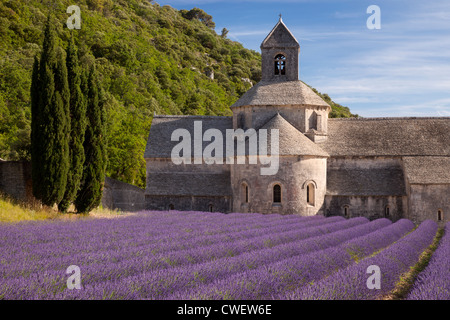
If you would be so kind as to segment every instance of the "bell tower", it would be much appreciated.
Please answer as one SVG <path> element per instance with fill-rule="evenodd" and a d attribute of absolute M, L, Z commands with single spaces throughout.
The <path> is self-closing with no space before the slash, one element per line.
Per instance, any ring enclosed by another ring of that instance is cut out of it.
<path fill-rule="evenodd" d="M 283 22 L 280 14 L 280 18 L 278 22 L 264 40 L 260 46 L 262 55 L 262 81 L 294 81 L 299 80 L 298 72 L 299 70 L 299 60 L 300 46 L 298 42 Z"/>
<path fill-rule="evenodd" d="M 233 114 L 233 128 L 240 128 L 245 130 L 249 128 L 259 129 L 277 114 L 281 116 L 300 132 L 308 137 L 311 141 L 319 143 L 327 139 L 328 114 L 331 110 L 330 106 L 306 84 L 299 80 L 299 63 L 300 45 L 296 39 L 283 22 L 281 17 L 261 44 L 262 68 L 262 79 L 238 99 L 231 107 Z"/>

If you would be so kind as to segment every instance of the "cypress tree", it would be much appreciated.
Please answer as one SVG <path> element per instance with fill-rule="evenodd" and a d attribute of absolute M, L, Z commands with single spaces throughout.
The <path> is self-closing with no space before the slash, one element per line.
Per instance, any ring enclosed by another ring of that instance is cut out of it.
<path fill-rule="evenodd" d="M 32 118 L 35 122 L 32 126 L 32 167 L 33 195 L 45 205 L 51 206 L 61 200 L 65 191 L 69 161 L 69 155 L 68 140 L 70 127 L 69 116 L 69 100 L 70 94 L 68 86 L 67 75 L 64 53 L 56 44 L 56 34 L 51 16 L 49 16 L 45 28 L 43 48 L 38 69 L 35 62 L 34 72 L 39 74 L 33 74 L 31 94 L 32 98 Z"/>
<path fill-rule="evenodd" d="M 86 127 L 86 104 L 84 95 L 81 89 L 81 79 L 80 68 L 78 60 L 78 53 L 72 36 L 66 51 L 66 61 L 70 94 L 70 124 L 69 151 L 70 165 L 64 197 L 58 205 L 59 210 L 63 212 L 67 211 L 68 207 L 74 200 L 79 189 L 83 171 L 83 166 L 85 158 L 83 145 Z"/>
<path fill-rule="evenodd" d="M 41 101 L 41 94 L 40 96 L 41 89 L 39 77 L 39 67 L 40 63 L 37 55 L 34 60 L 32 75 L 31 90 L 30 96 L 31 98 L 31 148 L 32 182 L 33 193 L 36 198 L 40 199 L 39 193 L 40 189 L 41 173 L 39 166 L 41 162 L 40 158 L 41 154 L 40 144 L 42 132 L 42 127 L 40 119 L 41 109 L 42 104 Z"/>
<path fill-rule="evenodd" d="M 87 90 L 87 106 L 86 113 L 87 125 L 85 133 L 84 149 L 85 151 L 85 159 L 82 182 L 80 190 L 75 201 L 75 206 L 78 213 L 87 213 L 99 205 L 102 197 L 106 166 L 106 152 L 105 129 L 105 117 L 103 97 L 96 74 L 95 67 L 92 67 L 88 77 Z"/>

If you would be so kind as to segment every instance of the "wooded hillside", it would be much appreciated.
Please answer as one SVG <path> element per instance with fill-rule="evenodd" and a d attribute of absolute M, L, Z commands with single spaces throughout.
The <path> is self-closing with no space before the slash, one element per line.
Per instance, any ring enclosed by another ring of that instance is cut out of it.
<path fill-rule="evenodd" d="M 34 58 L 42 50 L 43 32 L 49 10 L 58 18 L 57 32 L 62 46 L 66 47 L 73 32 L 80 56 L 80 62 L 87 67 L 95 64 L 105 91 L 107 119 L 108 162 L 107 173 L 110 177 L 142 187 L 145 187 L 145 163 L 143 155 L 153 114 L 220 115 L 232 115 L 229 107 L 261 77 L 261 57 L 258 52 L 244 48 L 241 44 L 226 38 L 227 29 L 215 32 L 213 18 L 201 9 L 177 10 L 169 6 L 159 6 L 156 2 L 139 0 L 78 0 L 82 21 L 80 30 L 69 30 L 65 25 L 70 14 L 65 11 L 72 1 L 34 0 L 4 0 L 0 4 L 0 158 L 7 160 L 30 160 L 30 95 L 31 75 Z M 345 117 L 352 116 L 348 108 L 335 104 L 327 94 L 321 95 L 334 108 L 331 117 Z"/>

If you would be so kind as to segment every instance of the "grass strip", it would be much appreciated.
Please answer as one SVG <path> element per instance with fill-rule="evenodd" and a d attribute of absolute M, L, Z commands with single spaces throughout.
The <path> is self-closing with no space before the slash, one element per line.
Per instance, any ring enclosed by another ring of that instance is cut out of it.
<path fill-rule="evenodd" d="M 433 254 L 439 245 L 440 241 L 444 234 L 444 228 L 440 228 L 437 232 L 432 244 L 421 254 L 418 261 L 414 266 L 410 267 L 409 271 L 403 274 L 393 290 L 387 295 L 384 296 L 380 299 L 385 300 L 401 300 L 405 299 L 411 290 L 418 276 L 428 265 L 430 261 Z"/>

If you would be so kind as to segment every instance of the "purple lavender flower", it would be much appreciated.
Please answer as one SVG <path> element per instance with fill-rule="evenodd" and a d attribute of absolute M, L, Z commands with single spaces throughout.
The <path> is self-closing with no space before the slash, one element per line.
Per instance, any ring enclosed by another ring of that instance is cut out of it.
<path fill-rule="evenodd" d="M 160 212 L 144 211 L 133 216 L 111 219 L 91 219 L 72 221 L 53 221 L 0 224 L 0 299 L 158 299 L 195 298 L 276 299 L 298 297 L 302 288 L 307 289 L 312 281 L 320 282 L 335 277 L 337 269 L 345 270 L 348 266 L 361 265 L 365 259 L 355 265 L 355 259 L 359 259 L 387 246 L 376 258 L 401 242 L 388 246 L 412 228 L 412 223 L 406 219 L 393 224 L 384 218 L 371 222 L 364 218 L 345 219 L 341 217 L 314 216 L 310 217 L 235 213 L 225 214 L 204 212 Z M 420 243 L 426 243 L 429 236 L 422 225 L 409 236 L 409 247 L 403 247 L 403 252 L 419 251 Z M 68 290 L 66 268 L 71 265 L 78 265 L 81 271 L 81 290 Z M 405 259 L 404 266 L 412 260 Z"/>
<path fill-rule="evenodd" d="M 374 256 L 365 259 L 344 269 L 338 271 L 326 278 L 295 291 L 285 298 L 292 299 L 298 299 L 302 300 L 306 299 L 347 300 L 362 300 L 375 299 L 387 294 L 394 289 L 395 285 L 400 279 L 401 274 L 405 272 L 418 261 L 420 255 L 432 242 L 437 230 L 437 225 L 434 221 L 426 220 L 413 232 Z M 370 275 L 367 272 L 369 266 L 378 266 L 381 272 L 381 285 L 380 289 L 368 287 L 367 282 Z"/>
<path fill-rule="evenodd" d="M 428 265 L 419 275 L 410 293 L 407 298 L 409 300 L 450 300 L 450 275 L 449 277 L 450 269 L 450 222 L 447 222 L 445 229 L 445 233 L 441 240 Z"/>
<path fill-rule="evenodd" d="M 399 221 L 392 225 L 388 219 L 379 219 L 370 223 L 332 233 L 328 237 L 335 242 L 335 246 L 305 254 L 301 254 L 234 275 L 204 286 L 182 292 L 176 292 L 168 298 L 173 299 L 270 299 L 277 295 L 276 299 L 282 299 L 281 293 L 293 288 L 297 288 L 312 281 L 317 280 L 338 269 L 349 265 L 357 258 L 361 258 L 376 250 L 387 246 L 415 227 L 411 221 L 404 219 Z M 343 238 L 351 239 L 342 243 Z"/>

